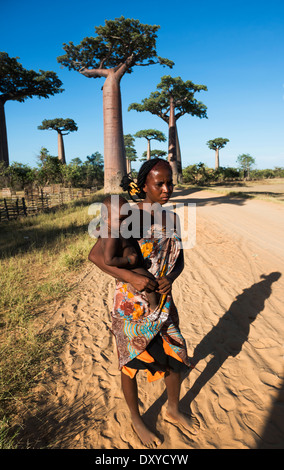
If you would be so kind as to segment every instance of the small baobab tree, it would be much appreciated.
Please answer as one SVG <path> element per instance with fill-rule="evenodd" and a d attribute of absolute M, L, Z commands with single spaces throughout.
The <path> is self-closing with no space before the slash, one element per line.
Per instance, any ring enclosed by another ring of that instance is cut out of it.
<path fill-rule="evenodd" d="M 151 140 L 156 140 L 160 142 L 165 142 L 166 138 L 164 134 L 160 131 L 155 129 L 147 129 L 145 130 L 141 130 L 135 133 L 134 136 L 136 138 L 145 138 L 147 141 L 147 160 L 151 160 Z"/>
<path fill-rule="evenodd" d="M 66 164 L 65 151 L 64 147 L 63 136 L 67 135 L 71 132 L 79 130 L 74 120 L 69 118 L 65 119 L 59 118 L 55 118 L 57 119 L 43 120 L 42 123 L 37 129 L 44 130 L 56 130 L 58 135 L 58 157 L 60 161 L 64 164 Z"/>
<path fill-rule="evenodd" d="M 250 177 L 250 173 L 252 169 L 252 168 L 255 164 L 255 158 L 253 157 L 249 154 L 242 154 L 237 157 L 237 161 L 239 165 L 239 166 L 243 172 L 243 174 L 245 179 L 249 179 Z"/>
<path fill-rule="evenodd" d="M 215 169 L 218 169 L 219 167 L 219 150 L 223 148 L 229 141 L 229 139 L 223 138 L 216 138 L 208 141 L 207 144 L 210 150 L 215 150 Z"/>
<path fill-rule="evenodd" d="M 125 152 L 126 156 L 127 173 L 131 173 L 132 169 L 131 168 L 131 163 L 132 161 L 136 161 L 137 157 L 137 153 L 135 148 L 134 145 L 134 141 L 135 141 L 134 137 L 130 134 L 125 134 L 124 137 Z"/>
<path fill-rule="evenodd" d="M 0 52 L 0 160 L 7 166 L 9 166 L 9 158 L 5 111 L 4 107 L 6 102 L 10 100 L 14 101 L 23 102 L 28 98 L 32 98 L 37 95 L 40 98 L 48 98 L 51 96 L 64 91 L 61 87 L 62 83 L 58 78 L 55 72 L 41 70 L 37 72 L 25 69 L 18 61 L 18 57 L 12 58 L 5 52 Z"/>
<path fill-rule="evenodd" d="M 153 158 L 162 158 L 166 157 L 167 153 L 167 152 L 163 150 L 153 149 L 152 151 L 151 149 L 150 159 Z M 144 161 L 148 160 L 148 152 L 146 151 L 144 151 L 141 158 L 140 157 L 140 161 Z"/>
<path fill-rule="evenodd" d="M 172 61 L 159 57 L 156 51 L 157 32 L 160 27 L 156 25 L 141 24 L 138 20 L 121 17 L 114 20 L 106 20 L 104 26 L 95 27 L 96 36 L 83 39 L 80 44 L 76 46 L 71 42 L 62 45 L 66 54 L 57 58 L 58 62 L 70 70 L 74 70 L 89 78 L 105 78 L 103 89 L 104 148 L 104 166 L 105 170 L 104 187 L 106 193 L 121 191 L 120 182 L 126 171 L 126 162 L 124 145 L 121 101 L 120 82 L 124 74 L 133 72 L 133 66 L 146 66 L 154 64 L 166 65 L 170 67 L 174 65 Z"/>
<path fill-rule="evenodd" d="M 157 91 L 151 93 L 149 97 L 142 100 L 142 104 L 134 103 L 130 104 L 128 111 L 133 109 L 139 112 L 147 111 L 159 117 L 168 124 L 168 133 L 169 137 L 168 144 L 168 159 L 172 167 L 173 173 L 173 178 L 175 183 L 181 179 L 182 171 L 181 155 L 179 142 L 176 122 L 182 116 L 187 114 L 201 118 L 207 118 L 206 107 L 202 102 L 196 100 L 194 93 L 207 90 L 206 85 L 198 85 L 189 80 L 184 81 L 179 77 L 174 78 L 170 76 L 163 76 L 160 83 L 157 86 Z"/>

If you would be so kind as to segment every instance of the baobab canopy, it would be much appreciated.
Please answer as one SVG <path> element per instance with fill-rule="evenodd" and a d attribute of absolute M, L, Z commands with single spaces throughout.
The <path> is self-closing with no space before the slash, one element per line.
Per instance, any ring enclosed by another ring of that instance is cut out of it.
<path fill-rule="evenodd" d="M 23 102 L 28 98 L 31 98 L 35 96 L 46 98 L 57 93 L 60 93 L 64 91 L 61 87 L 62 83 L 58 78 L 55 72 L 39 70 L 39 72 L 32 70 L 25 69 L 18 61 L 18 57 L 13 58 L 4 52 L 0 52 L 0 93 L 2 93 L 0 96 L 2 101 L 13 100 Z"/>
<path fill-rule="evenodd" d="M 131 19 L 126 19 L 122 16 L 113 20 L 106 20 L 104 26 L 99 26 L 95 27 L 96 37 L 87 37 L 83 39 L 79 45 L 75 46 L 72 41 L 67 44 L 62 44 L 66 54 L 56 59 L 70 70 L 76 70 L 82 72 L 82 69 L 93 68 L 101 70 L 109 68 L 114 68 L 126 65 L 126 72 L 131 74 L 133 65 L 149 65 L 158 63 L 172 67 L 174 63 L 167 59 L 159 57 L 156 52 L 156 46 L 157 32 L 160 26 L 154 25 L 141 24 L 139 20 Z M 97 77 L 106 75 L 98 73 Z"/>
<path fill-rule="evenodd" d="M 0 52 L 0 162 L 3 161 L 5 165 L 9 165 L 8 145 L 6 125 L 4 106 L 7 101 L 11 100 L 20 102 L 24 102 L 27 98 L 40 97 L 47 98 L 56 94 L 65 91 L 61 88 L 62 83 L 58 78 L 55 72 L 39 70 L 39 72 L 32 70 L 25 69 L 19 61 L 18 63 L 18 57 L 12 58 L 5 52 Z"/>
<path fill-rule="evenodd" d="M 156 140 L 160 142 L 165 142 L 166 138 L 164 134 L 160 131 L 155 129 L 145 129 L 137 132 L 134 136 L 134 137 L 139 138 L 145 138 L 147 141 L 147 151 L 146 153 L 148 161 L 152 156 L 150 140 Z M 143 153 L 142 157 L 143 159 L 144 155 Z"/>
<path fill-rule="evenodd" d="M 71 132 L 77 131 L 78 129 L 77 125 L 73 119 L 69 118 L 64 119 L 62 118 L 54 118 L 56 119 L 43 120 L 41 125 L 37 129 L 44 130 L 56 130 L 58 134 L 58 157 L 64 164 L 66 163 L 63 136 L 67 135 Z"/>
<path fill-rule="evenodd" d="M 188 114 L 202 118 L 207 118 L 207 107 L 201 102 L 196 100 L 194 96 L 195 92 L 203 91 L 207 91 L 207 86 L 203 85 L 195 84 L 190 80 L 184 81 L 179 77 L 173 77 L 166 75 L 161 77 L 161 81 L 157 86 L 157 91 L 152 92 L 148 98 L 143 99 L 141 104 L 133 103 L 129 106 L 128 111 L 133 109 L 139 112 L 144 111 L 148 111 L 158 116 L 166 122 L 169 123 L 170 99 L 170 95 L 173 98 L 175 107 L 175 121 L 185 114 Z"/>
<path fill-rule="evenodd" d="M 168 158 L 172 166 L 174 182 L 178 181 L 178 173 L 181 174 L 181 157 L 177 131 L 176 121 L 185 114 L 187 114 L 201 118 L 207 118 L 207 107 L 201 102 L 196 100 L 194 93 L 202 91 L 208 91 L 205 85 L 194 84 L 191 80 L 184 81 L 179 77 L 172 77 L 165 74 L 157 86 L 157 91 L 152 92 L 148 98 L 143 99 L 141 104 L 133 103 L 129 106 L 128 111 L 133 109 L 139 112 L 147 111 L 159 117 L 169 124 L 169 154 Z"/>
<path fill-rule="evenodd" d="M 219 167 L 219 150 L 223 148 L 229 141 L 229 139 L 220 137 L 208 141 L 207 143 L 208 147 L 212 150 L 215 150 L 215 169 L 218 169 Z"/>
<path fill-rule="evenodd" d="M 79 130 L 78 129 L 77 124 L 75 123 L 73 119 L 69 118 L 64 119 L 62 118 L 57 118 L 53 119 L 49 119 L 49 120 L 45 119 L 43 120 L 41 125 L 37 127 L 39 128 L 38 129 L 43 130 L 52 129 L 50 130 L 55 130 L 63 135 L 67 135 L 71 132 Z"/>
<path fill-rule="evenodd" d="M 77 71 L 89 78 L 95 78 L 102 77 L 106 78 L 103 89 L 104 137 L 105 192 L 112 192 L 121 191 L 120 183 L 122 178 L 126 173 L 126 163 L 123 133 L 120 86 L 120 81 L 125 73 L 131 73 L 134 66 L 146 66 L 156 64 L 166 65 L 171 67 L 175 64 L 171 61 L 158 56 L 156 50 L 157 31 L 160 27 L 156 25 L 141 24 L 138 20 L 121 17 L 114 20 L 106 20 L 105 25 L 95 27 L 96 37 L 87 37 L 77 46 L 72 42 L 62 44 L 66 54 L 57 58 L 58 62 L 72 70 Z"/>

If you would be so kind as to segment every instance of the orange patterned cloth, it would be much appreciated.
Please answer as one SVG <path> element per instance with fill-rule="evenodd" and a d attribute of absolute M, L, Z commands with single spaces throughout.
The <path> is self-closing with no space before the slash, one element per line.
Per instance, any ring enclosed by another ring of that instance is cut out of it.
<path fill-rule="evenodd" d="M 115 289 L 113 309 L 111 313 L 112 323 L 112 331 L 116 339 L 119 363 L 119 369 L 131 376 L 136 374 L 135 369 L 130 370 L 127 364 L 134 358 L 150 363 L 154 360 L 145 349 L 157 334 L 162 337 L 164 351 L 169 355 L 188 366 L 190 365 L 185 341 L 179 329 L 178 313 L 171 294 L 162 296 L 162 301 L 155 310 L 151 311 L 146 294 L 135 290 L 131 285 L 117 280 Z M 144 259 L 149 259 L 151 265 L 149 270 L 156 278 L 170 273 L 174 267 L 179 255 L 181 247 L 181 241 L 176 232 L 169 239 L 162 227 L 152 226 L 148 236 L 138 241 Z M 162 375 L 157 374 L 158 378 Z"/>
<path fill-rule="evenodd" d="M 163 346 L 165 353 L 180 362 L 182 362 L 182 360 L 174 351 L 170 346 L 164 339 L 163 342 Z M 163 371 L 156 371 L 153 375 L 148 369 L 147 374 L 147 378 L 148 382 L 152 382 L 156 380 L 158 380 L 164 376 L 165 372 Z M 147 350 L 144 351 L 136 357 L 138 359 L 146 363 L 154 363 L 155 359 L 149 354 Z M 122 372 L 129 376 L 130 378 L 134 378 L 137 372 L 137 369 L 135 369 L 125 366 L 122 367 Z"/>

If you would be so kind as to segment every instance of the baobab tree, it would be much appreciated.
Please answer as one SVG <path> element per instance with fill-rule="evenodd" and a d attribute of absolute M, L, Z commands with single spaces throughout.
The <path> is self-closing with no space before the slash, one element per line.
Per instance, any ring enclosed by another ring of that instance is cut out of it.
<path fill-rule="evenodd" d="M 153 158 L 164 158 L 167 154 L 167 152 L 163 150 L 153 149 L 155 150 L 151 150 L 150 159 Z M 148 160 L 148 152 L 146 151 L 144 151 L 141 158 L 140 157 L 140 161 L 144 161 Z"/>
<path fill-rule="evenodd" d="M 136 138 L 145 138 L 147 141 L 147 160 L 151 160 L 151 140 L 156 140 L 160 142 L 165 142 L 166 138 L 164 134 L 160 131 L 155 129 L 144 129 L 146 130 L 141 130 L 135 133 L 134 136 Z"/>
<path fill-rule="evenodd" d="M 62 45 L 66 54 L 57 58 L 58 62 L 65 66 L 70 70 L 74 70 L 89 78 L 97 78 L 104 77 L 103 94 L 104 143 L 105 183 L 104 188 L 106 192 L 121 192 L 120 182 L 126 171 L 125 147 L 124 149 L 120 83 L 122 77 L 127 73 L 131 73 L 134 66 L 146 66 L 154 64 L 166 65 L 172 67 L 174 63 L 157 55 L 156 48 L 157 31 L 160 27 L 156 25 L 141 24 L 138 20 L 126 19 L 122 16 L 113 20 L 106 20 L 104 26 L 95 27 L 96 37 L 85 37 L 77 47 L 71 42 Z"/>
<path fill-rule="evenodd" d="M 241 169 L 242 171 L 243 169 L 244 178 L 246 179 L 250 179 L 250 173 L 252 169 L 253 165 L 255 165 L 255 158 L 253 157 L 249 154 L 242 154 L 237 157 L 237 161 Z"/>
<path fill-rule="evenodd" d="M 126 134 L 128 135 L 124 135 L 124 144 L 125 148 L 127 173 L 131 173 L 132 169 L 131 168 L 131 163 L 132 161 L 136 161 L 137 157 L 137 153 L 135 147 L 134 148 L 134 143 L 135 139 L 134 138 L 131 134 Z"/>
<path fill-rule="evenodd" d="M 0 52 L 0 138 L 0 160 L 7 166 L 9 166 L 9 158 L 5 111 L 4 107 L 6 102 L 10 100 L 14 101 L 23 102 L 28 98 L 32 98 L 35 96 L 46 98 L 64 91 L 61 87 L 62 83 L 58 78 L 55 72 L 39 70 L 39 72 L 25 69 L 18 61 L 18 57 L 12 58 L 5 52 Z"/>
<path fill-rule="evenodd" d="M 171 164 L 173 171 L 173 177 L 175 182 L 181 179 L 182 170 L 181 157 L 176 121 L 183 115 L 188 114 L 202 118 L 208 118 L 206 113 L 207 107 L 201 102 L 196 100 L 194 93 L 202 91 L 207 91 L 206 85 L 198 85 L 189 80 L 184 81 L 179 77 L 174 78 L 170 76 L 163 76 L 160 83 L 157 86 L 157 91 L 151 93 L 149 97 L 142 100 L 142 104 L 133 103 L 129 106 L 128 111 L 133 109 L 139 112 L 147 111 L 159 117 L 168 124 L 169 141 L 168 144 L 168 159 Z"/>
<path fill-rule="evenodd" d="M 219 150 L 225 146 L 229 141 L 229 139 L 223 138 L 216 138 L 212 140 L 209 140 L 207 143 L 208 147 L 212 150 L 215 150 L 215 169 L 218 169 L 219 167 Z"/>
<path fill-rule="evenodd" d="M 58 157 L 60 161 L 64 164 L 66 164 L 64 144 L 63 140 L 63 136 L 67 135 L 71 132 L 77 131 L 78 129 L 77 125 L 74 120 L 69 118 L 65 119 L 59 118 L 55 118 L 57 119 L 43 120 L 42 123 L 37 129 L 44 130 L 56 130 L 58 135 Z"/>

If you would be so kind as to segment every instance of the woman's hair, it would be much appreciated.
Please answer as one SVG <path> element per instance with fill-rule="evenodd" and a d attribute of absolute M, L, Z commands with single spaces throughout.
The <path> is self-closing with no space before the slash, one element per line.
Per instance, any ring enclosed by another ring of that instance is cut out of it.
<path fill-rule="evenodd" d="M 142 199 L 145 199 L 146 195 L 143 190 L 144 184 L 145 186 L 147 176 L 154 166 L 160 163 L 168 165 L 171 170 L 170 164 L 166 160 L 159 158 L 155 158 L 146 161 L 143 163 L 138 173 L 136 184 L 129 174 L 125 175 L 122 179 L 120 186 L 122 187 L 124 191 L 128 191 L 131 198 L 135 195 Z"/>

